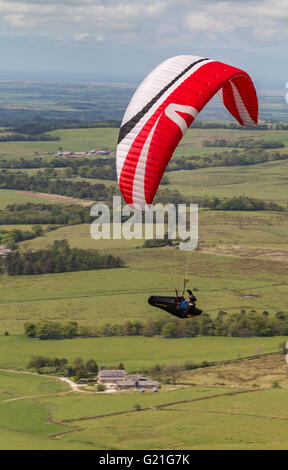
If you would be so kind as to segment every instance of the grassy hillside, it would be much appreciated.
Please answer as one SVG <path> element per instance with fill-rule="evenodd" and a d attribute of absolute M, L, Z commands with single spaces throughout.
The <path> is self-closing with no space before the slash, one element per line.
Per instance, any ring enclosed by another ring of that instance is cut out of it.
<path fill-rule="evenodd" d="M 143 368 L 151 367 L 156 364 L 183 363 L 188 360 L 198 363 L 205 361 L 216 361 L 228 359 L 236 359 L 240 357 L 246 357 L 250 355 L 261 354 L 279 351 L 279 343 L 284 341 L 284 337 L 252 338 L 204 337 L 175 339 L 135 337 L 112 337 L 84 338 L 69 340 L 42 340 L 28 338 L 21 335 L 12 335 L 8 337 L 0 337 L 0 368 L 26 368 L 32 355 L 54 357 L 64 357 L 71 361 L 80 356 L 84 361 L 94 358 L 99 365 L 109 367 L 117 367 L 121 360 L 129 372 L 138 372 Z M 6 354 L 9 349 L 9 355 Z"/>
<path fill-rule="evenodd" d="M 189 261 L 183 253 L 177 253 L 175 258 L 170 249 L 145 249 L 147 250 L 127 249 L 124 256 L 129 268 L 70 273 L 8 277 L 1 277 L 0 308 L 1 315 L 0 326 L 2 331 L 23 332 L 23 323 L 28 320 L 35 321 L 39 319 L 63 320 L 73 319 L 82 324 L 95 325 L 107 322 L 122 323 L 128 320 L 137 319 L 145 320 L 169 315 L 148 305 L 147 300 L 150 294 L 173 295 L 175 286 L 181 289 L 184 275 L 189 274 L 190 286 L 198 289 L 197 294 L 199 306 L 212 315 L 223 309 L 229 312 L 254 309 L 260 312 L 267 310 L 273 314 L 280 309 L 286 311 L 288 299 L 287 276 L 287 262 L 228 256 L 218 256 L 202 253 L 195 253 Z M 190 264 L 190 269 L 186 271 L 186 266 Z"/>
<path fill-rule="evenodd" d="M 187 197 L 195 196 L 215 196 L 221 198 L 245 195 L 250 197 L 278 202 L 286 205 L 287 201 L 287 183 L 288 179 L 287 175 L 288 161 L 270 162 L 248 166 L 209 168 L 199 170 L 170 172 L 168 176 L 170 182 L 169 189 L 175 189 L 179 191 Z"/>
<path fill-rule="evenodd" d="M 148 449 L 170 449 L 174 451 L 188 449 L 231 449 L 248 450 L 287 449 L 287 416 L 285 404 L 287 400 L 287 379 L 283 378 L 284 356 L 276 355 L 247 361 L 240 361 L 230 365 L 219 365 L 187 372 L 181 378 L 186 384 L 172 385 L 164 384 L 158 393 L 130 391 L 114 393 L 95 393 L 84 390 L 80 393 L 71 392 L 66 385 L 56 379 L 20 373 L 0 371 L 0 395 L 1 399 L 0 434 L 0 449 L 83 449 L 119 450 Z M 282 388 L 275 388 L 276 379 L 280 381 Z M 217 354 L 220 344 L 213 343 Z"/>
<path fill-rule="evenodd" d="M 187 253 L 174 248 L 143 248 L 143 240 L 93 240 L 90 235 L 90 224 L 64 226 L 37 238 L 19 243 L 20 250 L 36 250 L 45 248 L 56 240 L 67 239 L 72 247 L 104 250 L 125 260 L 127 267 L 120 269 L 85 271 L 28 276 L 0 276 L 0 368 L 25 370 L 32 355 L 67 358 L 70 362 L 79 356 L 85 360 L 94 358 L 100 366 L 115 367 L 122 361 L 129 373 L 158 364 L 234 360 L 253 355 L 278 352 L 286 337 L 206 337 L 167 339 L 163 337 L 107 337 L 41 341 L 23 336 L 24 321 L 51 320 L 61 322 L 75 320 L 81 325 L 97 326 L 106 323 L 124 323 L 130 320 L 169 318 L 169 314 L 150 306 L 146 301 L 151 294 L 173 295 L 175 286 L 181 291 L 184 277 L 189 278 L 189 287 L 195 290 L 199 307 L 215 318 L 220 309 L 230 313 L 244 310 L 269 311 L 271 318 L 277 310 L 287 312 L 288 298 L 287 267 L 288 257 L 287 212 L 211 211 L 201 207 L 199 218 L 199 246 L 197 252 Z M 182 374 L 176 386 L 164 384 L 158 393 L 123 392 L 115 394 L 87 392 L 76 393 L 56 378 L 4 371 L 0 371 L 0 449 L 173 449 L 287 449 L 287 374 L 284 356 L 268 358 L 187 371 Z M 243 195 L 277 202 L 287 207 L 287 161 L 247 166 L 168 172 L 169 189 L 176 189 L 187 197 L 216 196 L 222 198 Z M 108 148 L 114 155 L 118 129 L 72 129 L 53 132 L 62 139 L 57 142 L 1 142 L 0 156 L 34 158 L 36 152 L 44 156 L 59 149 L 77 151 Z M 203 146 L 204 140 L 219 138 L 230 140 L 251 138 L 281 141 L 288 146 L 288 133 L 282 131 L 190 129 L 176 151 L 175 156 L 205 155 L 227 149 Z M 71 198 L 0 189 L 0 210 L 10 204 L 27 202 L 72 203 Z M 29 229 L 28 225 L 4 226 L 3 229 Z M 108 185 L 117 185 L 111 181 L 102 181 Z M 92 184 L 100 181 L 86 178 Z M 86 201 L 73 201 L 80 204 Z"/>

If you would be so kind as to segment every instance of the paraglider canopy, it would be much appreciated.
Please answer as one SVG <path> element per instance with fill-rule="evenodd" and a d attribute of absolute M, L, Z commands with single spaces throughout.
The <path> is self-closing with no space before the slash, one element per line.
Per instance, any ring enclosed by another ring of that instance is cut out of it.
<path fill-rule="evenodd" d="M 133 96 L 124 116 L 120 130 L 117 148 L 117 175 L 120 189 L 125 200 L 133 209 L 146 210 L 152 203 L 164 172 L 171 158 L 176 147 L 186 131 L 198 114 L 213 96 L 218 93 L 224 105 L 235 119 L 242 125 L 256 127 L 258 118 L 258 102 L 255 88 L 251 79 L 245 71 L 215 60 L 189 55 L 181 55 L 166 60 L 153 70 L 140 85 Z"/>

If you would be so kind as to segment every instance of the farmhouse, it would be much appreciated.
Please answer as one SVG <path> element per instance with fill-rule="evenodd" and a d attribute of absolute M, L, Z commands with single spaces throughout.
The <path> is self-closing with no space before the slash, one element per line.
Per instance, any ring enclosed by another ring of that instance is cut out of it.
<path fill-rule="evenodd" d="M 101 370 L 98 375 L 98 381 L 103 384 L 110 383 L 112 383 L 117 384 L 119 381 L 123 381 L 124 377 L 127 375 L 125 371 L 126 370 Z"/>
<path fill-rule="evenodd" d="M 149 389 L 158 390 L 160 387 L 160 383 L 157 381 L 153 381 L 146 377 L 142 376 L 128 375 L 125 370 L 101 370 L 98 375 L 98 381 L 103 384 L 116 386 L 116 388 L 120 390 L 129 389 Z"/>

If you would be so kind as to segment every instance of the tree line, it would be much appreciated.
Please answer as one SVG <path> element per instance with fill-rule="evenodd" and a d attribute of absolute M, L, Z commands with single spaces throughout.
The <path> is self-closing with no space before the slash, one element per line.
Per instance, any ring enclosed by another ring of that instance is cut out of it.
<path fill-rule="evenodd" d="M 79 159 L 74 157 L 61 157 L 47 159 L 42 157 L 38 157 L 31 160 L 19 159 L 4 159 L 0 160 L 0 168 L 5 169 L 39 169 L 36 176 L 38 178 L 60 178 L 72 178 L 78 176 L 85 178 L 108 180 L 116 180 L 117 173 L 116 172 L 115 158 L 105 158 L 89 159 L 83 158 Z M 164 175 L 160 184 L 164 185 L 170 183 L 166 175 Z M 57 168 L 61 168 L 61 173 L 57 172 Z"/>
<path fill-rule="evenodd" d="M 243 151 L 236 150 L 222 152 L 218 153 L 218 152 L 201 156 L 194 155 L 188 156 L 182 156 L 171 160 L 166 170 L 167 171 L 192 170 L 210 167 L 229 166 L 242 166 L 251 165 L 273 161 L 280 161 L 288 159 L 288 153 L 281 153 L 274 151 L 267 152 L 262 149 L 247 149 Z"/>
<path fill-rule="evenodd" d="M 32 239 L 42 235 L 44 232 L 43 228 L 39 225 L 34 225 L 31 229 L 31 231 L 25 230 L 16 229 L 8 230 L 4 229 L 0 229 L 0 245 L 4 245 L 9 249 L 13 250 L 17 248 L 17 243 L 26 240 Z"/>
<path fill-rule="evenodd" d="M 254 149 L 267 149 L 284 148 L 285 146 L 283 142 L 273 141 L 268 141 L 261 139 L 242 139 L 233 141 L 224 139 L 220 139 L 210 140 L 206 140 L 202 143 L 204 147 L 231 147 L 235 148 Z"/>
<path fill-rule="evenodd" d="M 54 168 L 65 168 L 70 167 L 76 175 L 78 168 L 83 166 L 96 167 L 104 167 L 107 165 L 115 167 L 115 158 L 102 157 L 92 158 L 81 157 L 80 159 L 73 157 L 66 157 L 62 156 L 60 157 L 38 157 L 31 159 L 26 159 L 22 157 L 19 159 L 6 159 L 4 158 L 0 160 L 0 167 L 4 169 L 19 169 Z"/>
<path fill-rule="evenodd" d="M 134 321 L 128 321 L 122 324 L 105 323 L 99 326 L 91 327 L 84 325 L 79 326 L 77 322 L 67 322 L 63 324 L 56 322 L 43 320 L 37 323 L 26 322 L 24 325 L 24 331 L 27 336 L 44 340 L 83 337 L 124 336 L 142 336 L 151 337 L 160 335 L 166 338 L 177 338 L 203 336 L 224 336 L 239 337 L 262 336 L 288 336 L 288 313 L 279 311 L 272 315 L 267 311 L 258 314 L 255 310 L 247 311 L 243 309 L 238 313 L 230 313 L 220 310 L 214 319 L 207 313 L 202 314 L 200 317 L 187 319 L 169 318 L 160 318 L 156 320 L 151 319 L 146 322 L 136 320 Z"/>
<path fill-rule="evenodd" d="M 284 144 L 263 141 L 263 148 L 256 145 L 258 141 L 251 140 L 250 144 L 246 141 L 229 142 L 224 139 L 219 139 L 213 142 L 207 141 L 206 146 L 238 147 L 230 151 L 218 152 L 201 156 L 194 155 L 177 157 L 172 159 L 167 168 L 167 172 L 183 170 L 191 170 L 209 167 L 230 166 L 242 166 L 251 165 L 273 161 L 279 161 L 288 159 L 288 154 L 275 151 L 265 151 L 265 148 L 271 148 L 284 147 Z M 22 158 L 20 159 L 0 159 L 0 168 L 7 169 L 31 169 L 33 168 L 46 169 L 46 171 L 39 171 L 37 175 L 37 179 L 46 178 L 69 178 L 77 176 L 94 179 L 116 180 L 116 171 L 115 158 L 98 158 L 89 159 L 82 157 L 80 159 L 73 157 L 55 157 L 49 158 L 37 157 L 30 160 Z M 162 180 L 160 184 L 165 184 L 169 183 L 166 175 L 166 180 Z M 52 169 L 62 168 L 61 174 Z M 245 149 L 241 151 L 237 149 L 241 147 Z"/>
<path fill-rule="evenodd" d="M 23 224 L 34 224 L 31 231 L 15 229 L 10 230 L 2 229 L 0 233 L 0 243 L 9 247 L 6 242 L 17 243 L 21 241 L 34 238 L 41 235 L 45 232 L 57 229 L 59 226 L 64 225 L 86 224 L 91 223 L 90 208 L 78 205 L 51 204 L 33 203 L 27 203 L 25 204 L 13 204 L 0 211 L 0 224 L 4 225 Z M 275 202 L 256 199 L 243 196 L 222 199 L 215 197 L 209 197 L 205 196 L 201 198 L 192 198 L 191 202 L 202 207 L 206 207 L 212 210 L 254 211 L 283 211 L 286 209 Z M 186 203 L 188 202 L 179 192 L 166 189 L 158 192 L 155 199 L 155 203 L 160 202 L 163 204 L 167 204 L 173 200 L 175 204 Z M 148 248 L 158 247 L 170 245 L 171 241 L 165 236 L 165 240 L 146 240 L 144 246 Z M 45 230 L 40 224 L 46 225 Z M 123 216 L 122 221 L 128 218 Z"/>
<path fill-rule="evenodd" d="M 43 119 L 39 115 L 37 119 L 28 119 L 17 122 L 11 122 L 7 121 L 6 126 L 13 126 L 8 130 L 13 132 L 26 134 L 33 135 L 37 135 L 56 130 L 61 129 L 89 128 L 107 128 L 120 127 L 120 121 L 113 120 L 90 122 L 90 121 L 70 120 L 57 119 L 53 120 Z"/>
<path fill-rule="evenodd" d="M 108 187 L 103 184 L 93 184 L 83 181 L 74 182 L 62 180 L 57 178 L 56 180 L 41 176 L 30 176 L 24 173 L 11 173 L 6 170 L 2 170 L 0 173 L 0 189 L 9 189 L 24 190 L 36 192 L 42 192 L 83 199 L 90 199 L 96 201 L 103 201 L 111 199 L 115 191 L 114 187 Z"/>
<path fill-rule="evenodd" d="M 16 114 L 16 118 L 12 119 L 7 116 L 3 123 L 3 126 L 7 127 L 6 132 L 11 132 L 17 134 L 25 134 L 33 140 L 38 140 L 37 138 L 33 139 L 33 137 L 40 136 L 45 138 L 45 133 L 61 129 L 90 128 L 111 128 L 120 127 L 120 121 L 112 120 L 91 122 L 89 121 L 82 121 L 75 119 L 71 120 L 55 119 L 44 119 L 38 115 L 36 119 L 27 118 L 21 119 L 18 118 L 19 114 Z M 53 140 L 60 140 L 60 137 L 56 136 L 48 136 Z"/>
<path fill-rule="evenodd" d="M 0 224 L 4 225 L 19 224 L 43 224 L 72 225 L 86 223 L 91 223 L 90 208 L 74 204 L 70 205 L 62 204 L 24 203 L 26 204 L 10 204 L 4 209 L 0 211 Z M 51 230 L 54 227 L 50 227 Z"/>
<path fill-rule="evenodd" d="M 234 129 L 247 131 L 247 128 L 252 131 L 254 130 L 258 131 L 259 130 L 268 130 L 272 128 L 274 128 L 270 125 L 266 124 L 258 124 L 257 127 L 258 128 L 243 126 L 235 122 L 227 121 L 226 122 L 222 121 L 202 121 L 198 120 L 194 122 L 193 123 L 193 128 L 212 129 Z"/>
<path fill-rule="evenodd" d="M 48 134 L 34 135 L 26 135 L 13 133 L 11 134 L 3 135 L 2 137 L 0 134 L 0 142 L 7 142 L 26 141 L 59 141 L 60 137 L 56 136 L 52 136 Z"/>
<path fill-rule="evenodd" d="M 105 254 L 95 250 L 87 250 L 76 248 L 70 248 L 67 240 L 56 241 L 46 249 L 35 251 L 30 250 L 22 253 L 15 251 L 8 254 L 1 262 L 2 271 L 9 275 L 29 275 L 55 273 L 101 269 L 118 268 L 126 266 L 124 262 L 120 257 L 115 257 L 109 254 Z"/>
<path fill-rule="evenodd" d="M 56 358 L 58 357 L 51 358 L 43 356 L 32 356 L 28 364 L 28 369 L 32 370 L 36 370 L 40 374 L 50 373 L 59 374 L 69 377 L 75 377 L 76 381 L 79 381 L 81 378 L 88 377 L 94 378 L 98 373 L 99 369 L 97 362 L 93 359 L 90 359 L 84 362 L 82 358 L 76 358 L 70 365 L 66 358 Z"/>
<path fill-rule="evenodd" d="M 282 211 L 286 209 L 278 204 L 272 201 L 266 201 L 258 199 L 252 198 L 243 195 L 241 196 L 235 196 L 231 198 L 227 198 L 221 199 L 217 197 L 207 197 L 205 196 L 201 199 L 197 198 L 193 198 L 193 202 L 197 203 L 203 207 L 206 207 L 212 210 L 220 210 L 243 211 Z"/>

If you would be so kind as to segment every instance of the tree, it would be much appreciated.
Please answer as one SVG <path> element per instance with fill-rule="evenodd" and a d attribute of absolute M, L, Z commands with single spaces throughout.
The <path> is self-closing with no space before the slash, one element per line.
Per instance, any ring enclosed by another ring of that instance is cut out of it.
<path fill-rule="evenodd" d="M 177 382 L 177 381 L 181 375 L 183 369 L 182 368 L 179 364 L 173 363 L 172 363 L 163 368 L 162 371 L 162 375 L 169 379 L 170 382 L 170 379 L 175 386 Z"/>
<path fill-rule="evenodd" d="M 67 322 L 61 325 L 60 330 L 61 328 L 61 336 L 68 338 L 72 338 L 78 336 L 78 323 L 75 321 L 69 321 L 71 322 Z"/>
<path fill-rule="evenodd" d="M 98 374 L 99 367 L 94 359 L 91 359 L 86 362 L 86 367 L 88 371 L 89 372 L 94 374 Z"/>
<path fill-rule="evenodd" d="M 37 324 L 36 329 L 36 336 L 40 339 L 44 340 L 51 339 L 57 339 L 61 338 L 61 333 L 60 324 L 56 322 L 46 321 L 47 320 L 42 320 Z"/>
<path fill-rule="evenodd" d="M 71 178 L 74 174 L 74 172 L 72 168 L 70 167 L 66 167 L 64 171 L 64 176 L 68 178 Z"/>
<path fill-rule="evenodd" d="M 149 375 L 154 379 L 160 379 L 162 371 L 162 367 L 158 364 L 157 364 L 153 366 L 152 367 L 149 372 Z"/>
<path fill-rule="evenodd" d="M 98 392 L 102 392 L 106 390 L 106 388 L 104 384 L 98 384 L 97 386 L 97 390 Z"/>
<path fill-rule="evenodd" d="M 25 322 L 24 325 L 24 331 L 25 335 L 26 335 L 33 338 L 34 337 L 36 336 L 36 328 L 34 324 L 30 322 Z"/>
<path fill-rule="evenodd" d="M 29 369 L 35 369 L 39 372 L 43 367 L 46 367 L 51 365 L 51 361 L 48 357 L 40 356 L 32 356 L 28 366 Z"/>
<path fill-rule="evenodd" d="M 44 232 L 44 231 L 41 225 L 33 225 L 32 227 L 32 231 L 35 235 L 37 238 L 37 236 L 41 236 Z"/>
<path fill-rule="evenodd" d="M 57 371 L 61 370 L 65 368 L 68 362 L 67 359 L 63 358 L 62 359 L 58 358 L 55 358 L 51 360 L 51 366 L 55 368 L 56 372 Z"/>
<path fill-rule="evenodd" d="M 161 331 L 161 335 L 167 338 L 177 337 L 177 333 L 178 333 L 176 324 L 172 322 L 168 322 L 164 324 Z"/>
<path fill-rule="evenodd" d="M 79 358 L 75 358 L 74 362 L 73 360 L 73 365 L 75 369 L 82 368 L 84 367 L 83 359 Z"/>
<path fill-rule="evenodd" d="M 1 242 L 7 248 L 13 250 L 15 250 L 17 246 L 16 243 L 15 238 L 12 233 L 7 233 L 2 237 Z"/>
<path fill-rule="evenodd" d="M 77 382 L 82 378 L 84 378 L 86 376 L 87 372 L 85 368 L 86 367 L 77 368 L 75 375 L 75 378 Z"/>

